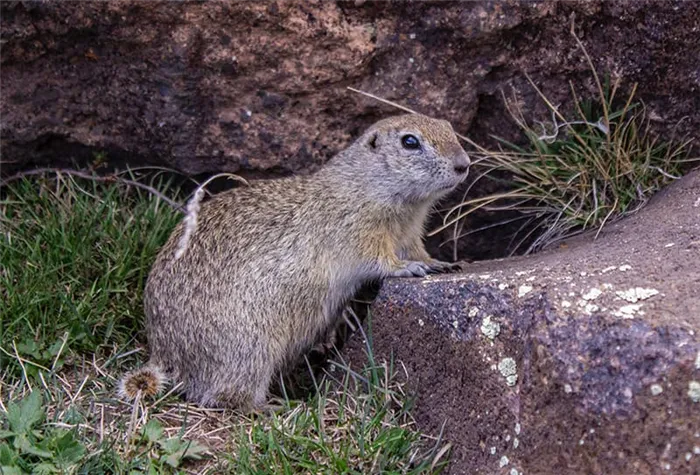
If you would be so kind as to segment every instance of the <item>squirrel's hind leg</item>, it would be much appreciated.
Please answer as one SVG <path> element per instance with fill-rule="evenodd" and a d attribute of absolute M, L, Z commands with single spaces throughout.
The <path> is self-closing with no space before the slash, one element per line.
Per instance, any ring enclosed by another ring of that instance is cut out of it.
<path fill-rule="evenodd" d="M 241 387 L 240 385 L 228 384 L 216 391 L 211 401 L 204 401 L 205 405 L 209 405 L 215 407 L 234 409 L 244 413 L 254 412 L 264 408 L 267 402 L 272 375 L 272 371 L 265 371 L 264 374 L 260 374 L 253 380 L 248 381 L 250 384 L 245 387 Z"/>

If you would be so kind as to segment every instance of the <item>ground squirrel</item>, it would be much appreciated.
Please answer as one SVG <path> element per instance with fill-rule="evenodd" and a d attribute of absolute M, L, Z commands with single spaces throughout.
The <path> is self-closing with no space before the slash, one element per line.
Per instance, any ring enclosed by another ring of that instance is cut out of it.
<path fill-rule="evenodd" d="M 449 122 L 414 114 L 393 117 L 379 121 L 313 175 L 261 181 L 221 193 L 201 204 L 196 225 L 183 252 L 177 252 L 185 226 L 181 221 L 160 252 L 147 280 L 144 299 L 150 360 L 145 367 L 126 376 L 121 386 L 123 395 L 154 392 L 161 387 L 163 373 L 182 385 L 186 399 L 204 406 L 255 409 L 265 404 L 271 380 L 337 324 L 341 311 L 362 284 L 388 277 L 420 276 L 452 269 L 456 266 L 430 258 L 422 241 L 426 219 L 433 205 L 466 178 L 470 163 Z"/>

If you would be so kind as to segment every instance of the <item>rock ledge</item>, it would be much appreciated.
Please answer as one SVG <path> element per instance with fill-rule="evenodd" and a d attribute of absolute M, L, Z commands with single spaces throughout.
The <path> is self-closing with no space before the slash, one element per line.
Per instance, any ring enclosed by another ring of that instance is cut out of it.
<path fill-rule="evenodd" d="M 445 423 L 445 437 L 455 444 L 449 473 L 619 473 L 699 473 L 700 452 L 700 172 L 694 172 L 655 197 L 644 210 L 607 228 L 595 242 L 591 235 L 578 237 L 556 250 L 529 257 L 468 264 L 469 273 L 416 279 L 389 279 L 372 307 L 372 337 L 376 358 L 396 357 L 406 365 L 408 387 L 417 398 L 415 415 L 421 429 L 437 435 Z M 358 342 L 352 341 L 349 352 L 357 354 Z"/>

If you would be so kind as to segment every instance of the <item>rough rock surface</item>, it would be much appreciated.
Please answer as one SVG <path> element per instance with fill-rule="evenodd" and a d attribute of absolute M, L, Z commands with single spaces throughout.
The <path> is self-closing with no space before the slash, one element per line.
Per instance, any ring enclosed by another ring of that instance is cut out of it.
<path fill-rule="evenodd" d="M 106 150 L 112 158 L 135 164 L 164 163 L 189 173 L 224 171 L 283 173 L 310 171 L 342 147 L 366 125 L 395 110 L 345 90 L 350 85 L 409 106 L 421 112 L 450 120 L 459 131 L 484 139 L 490 132 L 508 136 L 516 130 L 504 110 L 499 90 L 514 88 L 522 98 L 526 118 L 545 119 L 543 106 L 523 75 L 526 71 L 555 103 L 566 103 L 570 82 L 592 91 L 589 68 L 569 32 L 572 21 L 599 69 L 623 76 L 627 88 L 635 81 L 659 128 L 670 128 L 687 115 L 680 129 L 697 134 L 700 123 L 700 80 L 699 3 L 676 1 L 604 1 L 364 2 L 281 1 L 277 2 L 153 2 L 129 1 L 34 2 L 1 2 L 2 32 L 1 136 L 5 171 L 33 163 L 88 156 L 94 151 Z"/>
<path fill-rule="evenodd" d="M 526 474 L 619 474 L 700 473 L 700 171 L 696 171 L 658 195 L 641 212 L 606 228 L 595 242 L 590 235 L 573 239 L 555 250 L 528 257 L 468 264 L 466 273 L 417 279 L 388 279 L 372 307 L 372 330 L 375 358 L 397 357 L 406 366 L 408 387 L 416 397 L 415 415 L 421 429 L 437 435 L 444 423 L 445 437 L 455 444 L 449 473 Z M 362 360 L 360 339 L 351 339 L 349 353 L 353 361 Z"/>

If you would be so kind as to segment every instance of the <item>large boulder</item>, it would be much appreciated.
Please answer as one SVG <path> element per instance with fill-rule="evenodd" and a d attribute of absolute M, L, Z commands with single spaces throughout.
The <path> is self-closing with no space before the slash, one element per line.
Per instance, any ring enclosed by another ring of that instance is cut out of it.
<path fill-rule="evenodd" d="M 396 110 L 345 90 L 350 85 L 452 122 L 459 131 L 484 140 L 490 132 L 513 138 L 517 129 L 506 116 L 499 90 L 519 92 L 526 118 L 546 120 L 544 108 L 522 73 L 527 72 L 554 102 L 566 104 L 570 83 L 594 91 L 587 63 L 569 32 L 572 23 L 600 70 L 623 76 L 627 88 L 635 81 L 659 130 L 673 128 L 681 118 L 680 131 L 700 131 L 700 72 L 698 68 L 700 3 L 676 1 L 604 1 L 366 2 L 281 1 L 277 2 L 150 2 L 128 1 L 52 1 L 2 2 L 0 113 L 3 174 L 31 164 L 90 158 L 94 152 L 107 151 L 109 158 L 135 165 L 158 162 L 192 174 L 218 171 L 277 174 L 312 171 L 371 122 Z"/>
<path fill-rule="evenodd" d="M 696 171 L 655 197 L 640 213 L 605 228 L 596 241 L 591 234 L 570 240 L 558 249 L 532 256 L 467 264 L 465 273 L 410 279 L 388 279 L 371 308 L 374 354 L 377 359 L 396 358 L 404 363 L 407 387 L 416 398 L 415 415 L 420 429 L 436 435 L 441 434 L 454 445 L 449 474 L 623 474 L 700 473 L 700 171 Z M 363 342 L 351 338 L 349 353 L 353 361 L 361 360 Z"/>

